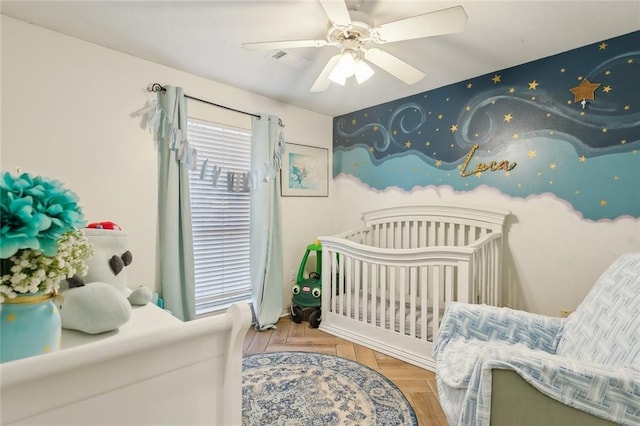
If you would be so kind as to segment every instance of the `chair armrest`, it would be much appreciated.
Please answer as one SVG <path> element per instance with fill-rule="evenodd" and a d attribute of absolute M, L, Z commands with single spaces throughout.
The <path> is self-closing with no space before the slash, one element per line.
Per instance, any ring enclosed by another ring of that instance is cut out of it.
<path fill-rule="evenodd" d="M 531 349 L 538 349 L 550 353 L 555 353 L 555 349 L 559 339 L 564 319 L 529 313 L 508 308 L 501 308 L 485 305 L 479 305 L 454 302 L 448 305 L 434 343 L 434 358 L 445 349 L 446 345 L 453 339 L 461 338 L 466 339 L 474 339 L 482 341 L 498 341 L 506 343 L 520 343 Z"/>
<path fill-rule="evenodd" d="M 541 425 L 552 426 L 576 425 L 585 426 L 614 426 L 614 423 L 564 404 L 540 392 L 528 383 L 514 371 L 502 369 L 492 369 L 492 389 L 490 422 L 491 426 L 537 426 Z"/>

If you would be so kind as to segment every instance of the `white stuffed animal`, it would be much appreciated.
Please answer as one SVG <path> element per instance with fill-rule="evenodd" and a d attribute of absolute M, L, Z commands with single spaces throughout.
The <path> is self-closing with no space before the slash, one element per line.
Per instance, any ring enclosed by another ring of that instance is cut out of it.
<path fill-rule="evenodd" d="M 150 289 L 140 286 L 132 291 L 128 286 L 126 268 L 134 259 L 127 247 L 127 234 L 117 225 L 112 222 L 102 222 L 92 224 L 82 230 L 94 249 L 94 255 L 85 261 L 89 271 L 84 278 L 74 277 L 68 280 L 69 289 L 62 292 L 64 299 L 60 309 L 62 328 L 77 330 L 92 334 L 100 333 L 117 329 L 129 320 L 131 313 L 131 305 L 145 305 L 151 300 L 152 294 Z"/>

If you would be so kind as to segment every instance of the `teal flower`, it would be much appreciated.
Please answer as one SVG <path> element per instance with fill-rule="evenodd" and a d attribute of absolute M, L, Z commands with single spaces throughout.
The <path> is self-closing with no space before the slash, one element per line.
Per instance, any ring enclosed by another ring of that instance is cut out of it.
<path fill-rule="evenodd" d="M 32 249 L 40 251 L 46 256 L 52 256 L 56 254 L 59 238 L 65 233 L 82 228 L 85 224 L 83 213 L 76 194 L 70 190 L 65 188 L 61 182 L 37 176 L 33 177 L 26 172 L 16 177 L 7 172 L 3 172 L 0 182 L 0 258 L 5 259 L 11 256 L 21 249 Z"/>

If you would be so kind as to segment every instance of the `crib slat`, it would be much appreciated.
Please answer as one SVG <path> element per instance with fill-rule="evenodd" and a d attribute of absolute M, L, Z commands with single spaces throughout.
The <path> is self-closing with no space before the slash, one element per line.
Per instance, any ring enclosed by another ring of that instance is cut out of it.
<path fill-rule="evenodd" d="M 346 281 L 345 273 L 345 268 L 346 258 L 344 254 L 341 254 L 339 264 L 338 289 L 340 296 L 339 300 L 340 304 L 339 310 L 337 311 L 340 315 L 344 315 L 345 294 L 345 279 Z"/>
<path fill-rule="evenodd" d="M 380 265 L 380 277 L 381 281 L 380 292 L 380 311 L 378 319 L 377 317 L 377 322 L 380 327 L 385 328 L 386 318 L 386 300 L 388 300 L 387 291 L 388 273 L 388 269 L 386 265 Z"/>
<path fill-rule="evenodd" d="M 399 284 L 400 288 L 399 295 L 400 299 L 399 304 L 399 314 L 398 318 L 399 326 L 399 330 L 400 334 L 406 334 L 405 325 L 406 327 L 406 299 L 407 267 L 399 267 Z M 390 329 L 395 330 L 395 327 Z"/>
<path fill-rule="evenodd" d="M 371 265 L 367 262 L 362 262 L 361 266 L 362 282 L 362 290 L 360 295 L 362 310 L 361 309 L 362 314 L 361 321 L 367 323 L 368 321 L 368 312 L 369 304 L 368 302 L 370 291 L 369 269 Z"/>
<path fill-rule="evenodd" d="M 345 260 L 345 297 L 345 308 L 342 314 L 348 318 L 352 318 L 352 288 L 353 284 L 352 275 L 352 267 L 353 259 L 348 255 Z"/>
<path fill-rule="evenodd" d="M 441 295 L 440 288 L 441 288 L 439 268 L 438 266 L 431 266 L 430 269 L 431 271 L 433 296 L 432 295 L 433 303 L 433 312 L 435 313 L 440 311 L 441 301 Z M 432 326 L 432 336 L 436 336 L 438 331 L 439 325 L 439 321 L 433 321 Z"/>
<path fill-rule="evenodd" d="M 397 271 L 395 266 L 391 266 L 389 269 L 390 273 L 389 280 L 390 278 L 389 287 L 389 325 L 383 325 L 384 328 L 391 330 L 395 330 L 396 301 L 396 275 Z"/>
<path fill-rule="evenodd" d="M 458 288 L 457 301 L 467 303 L 471 303 L 470 298 L 473 277 L 470 275 L 471 269 L 469 263 L 470 262 L 462 261 L 457 265 Z M 452 298 L 447 300 L 453 300 Z"/>
<path fill-rule="evenodd" d="M 416 335 L 416 323 L 418 318 L 416 313 L 417 289 L 417 269 L 414 267 L 410 267 L 410 291 L 409 289 L 410 310 L 409 316 L 410 322 L 410 335 L 415 338 Z"/>
<path fill-rule="evenodd" d="M 330 295 L 338 294 L 337 290 L 338 286 L 337 279 L 338 278 L 337 271 L 337 262 L 338 254 L 333 250 L 330 254 L 330 262 L 331 272 L 330 283 L 331 281 Z M 330 311 L 335 313 L 339 295 L 338 297 L 331 297 L 330 302 Z M 323 259 L 323 265 L 327 263 L 325 259 Z M 325 290 L 324 289 L 323 294 Z"/>
<path fill-rule="evenodd" d="M 428 331 L 427 326 L 428 312 L 431 307 L 428 305 L 428 301 L 427 297 L 428 293 L 428 267 L 422 266 L 420 269 L 420 279 L 419 288 L 422 290 L 420 296 L 421 315 L 420 318 L 420 339 L 427 341 Z"/>

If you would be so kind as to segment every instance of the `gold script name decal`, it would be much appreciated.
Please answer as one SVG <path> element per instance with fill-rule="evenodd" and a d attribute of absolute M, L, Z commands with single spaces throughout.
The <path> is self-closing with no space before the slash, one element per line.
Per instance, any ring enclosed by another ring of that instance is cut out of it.
<path fill-rule="evenodd" d="M 510 163 L 509 161 L 505 160 L 499 162 L 493 161 L 487 164 L 479 162 L 475 167 L 474 171 L 467 172 L 467 168 L 474 154 L 479 147 L 479 144 L 474 144 L 469 152 L 466 157 L 463 167 L 460 172 L 461 177 L 467 177 L 479 173 L 486 171 L 494 172 L 499 170 L 510 171 L 516 167 L 517 163 Z"/>

